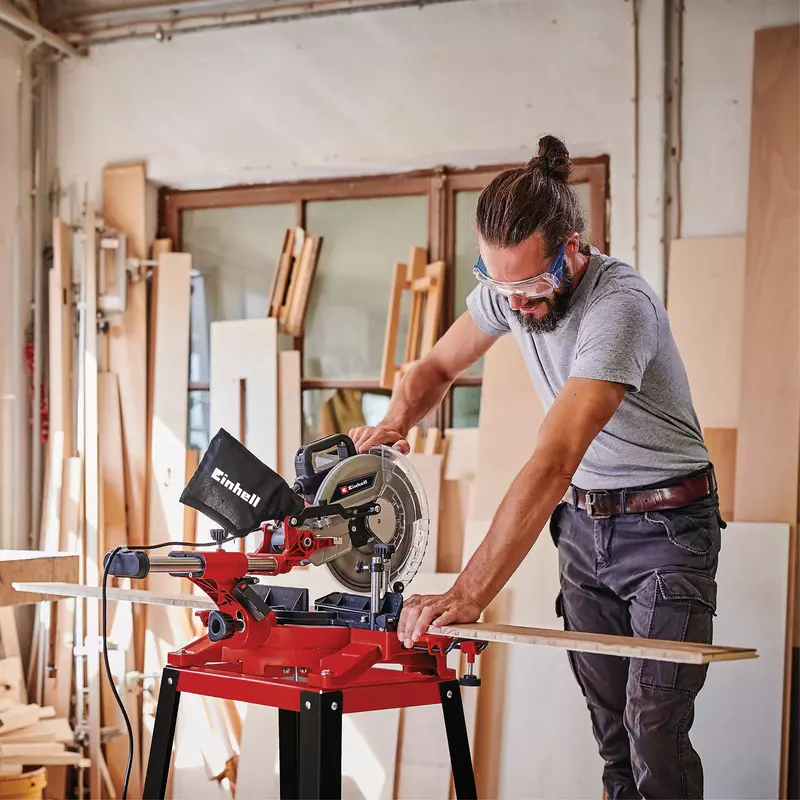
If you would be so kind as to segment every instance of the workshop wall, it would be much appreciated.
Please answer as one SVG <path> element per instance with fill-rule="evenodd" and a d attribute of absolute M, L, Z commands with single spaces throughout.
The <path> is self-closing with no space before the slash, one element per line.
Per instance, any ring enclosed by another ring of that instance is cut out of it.
<path fill-rule="evenodd" d="M 574 156 L 608 153 L 611 158 L 611 236 L 615 254 L 635 262 L 659 292 L 664 284 L 661 246 L 663 162 L 662 125 L 663 0 L 642 0 L 639 39 L 639 168 L 635 161 L 634 45 L 632 3 L 622 0 L 495 0 L 467 0 L 456 3 L 205 32 L 163 42 L 140 40 L 93 48 L 89 59 L 70 59 L 59 69 L 59 160 L 63 181 L 82 195 L 86 180 L 94 196 L 103 163 L 144 157 L 153 180 L 183 188 L 404 170 L 444 163 L 464 166 L 529 158 L 539 134 L 550 131 L 564 136 Z M 685 17 L 682 199 L 684 236 L 742 233 L 745 222 L 753 30 L 797 21 L 799 13 L 795 0 L 687 0 Z M 638 238 L 634 206 L 638 171 Z"/>

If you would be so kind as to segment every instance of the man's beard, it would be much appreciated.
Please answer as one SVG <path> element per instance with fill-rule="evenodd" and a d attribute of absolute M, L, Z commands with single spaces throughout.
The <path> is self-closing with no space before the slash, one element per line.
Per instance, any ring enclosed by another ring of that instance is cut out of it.
<path fill-rule="evenodd" d="M 551 296 L 530 301 L 532 307 L 539 303 L 546 303 L 548 310 L 544 315 L 538 318 L 531 313 L 526 313 L 520 310 L 511 310 L 512 314 L 526 332 L 536 334 L 549 333 L 555 331 L 564 319 L 569 309 L 573 286 L 572 276 L 568 271 L 564 270 L 561 283 L 558 290 Z"/>

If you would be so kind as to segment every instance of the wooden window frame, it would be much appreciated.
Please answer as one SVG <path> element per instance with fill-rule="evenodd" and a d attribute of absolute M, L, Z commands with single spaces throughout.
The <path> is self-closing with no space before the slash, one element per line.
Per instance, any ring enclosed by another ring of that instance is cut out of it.
<path fill-rule="evenodd" d="M 296 205 L 296 224 L 305 228 L 307 202 L 415 196 L 428 197 L 427 248 L 431 261 L 443 259 L 448 264 L 442 319 L 442 332 L 453 322 L 455 279 L 453 269 L 455 246 L 455 204 L 458 191 L 481 191 L 500 171 L 521 166 L 517 163 L 458 169 L 442 166 L 431 169 L 403 173 L 239 186 L 194 190 L 180 190 L 164 187 L 159 191 L 159 236 L 171 238 L 177 250 L 183 249 L 182 211 L 292 203 Z M 592 243 L 609 253 L 609 156 L 573 159 L 572 183 L 590 183 L 591 219 L 602 220 L 602 236 L 595 235 Z M 302 378 L 301 390 L 346 388 L 382 393 L 378 377 L 371 379 Z M 445 428 L 452 423 L 452 390 L 435 416 L 434 423 Z M 481 386 L 481 375 L 464 375 L 454 383 L 454 387 Z M 301 351 L 301 371 L 303 363 L 303 337 L 294 340 L 294 347 Z M 190 384 L 190 390 L 207 389 L 205 384 Z"/>

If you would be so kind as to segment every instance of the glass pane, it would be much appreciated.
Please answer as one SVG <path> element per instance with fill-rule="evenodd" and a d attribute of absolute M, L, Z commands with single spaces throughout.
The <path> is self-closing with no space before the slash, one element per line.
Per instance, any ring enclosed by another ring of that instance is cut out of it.
<path fill-rule="evenodd" d="M 306 206 L 306 222 L 309 233 L 323 236 L 320 260 L 311 293 L 305 331 L 304 372 L 305 377 L 349 378 L 358 377 L 378 378 L 380 372 L 392 274 L 395 262 L 406 262 L 411 246 L 426 246 L 427 234 L 428 201 L 426 196 L 314 202 Z"/>
<path fill-rule="evenodd" d="M 371 392 L 349 389 L 336 390 L 307 390 L 303 392 L 303 444 L 333 433 L 348 433 L 351 428 L 361 425 L 375 425 L 383 418 L 388 408 L 390 398 L 388 393 Z"/>
<path fill-rule="evenodd" d="M 273 274 L 281 249 L 286 228 L 296 225 L 297 213 L 294 203 L 245 207 L 193 210 L 182 212 L 182 243 L 184 251 L 191 253 L 193 269 L 190 326 L 190 382 L 209 383 L 210 322 L 264 317 Z M 209 420 L 209 392 L 190 392 L 190 443 L 204 450 L 207 445 Z"/>
<path fill-rule="evenodd" d="M 478 427 L 481 391 L 481 387 L 477 386 L 475 387 L 469 386 L 467 387 L 455 387 L 452 391 L 453 402 L 452 421 L 452 427 L 458 428 L 469 427 Z"/>

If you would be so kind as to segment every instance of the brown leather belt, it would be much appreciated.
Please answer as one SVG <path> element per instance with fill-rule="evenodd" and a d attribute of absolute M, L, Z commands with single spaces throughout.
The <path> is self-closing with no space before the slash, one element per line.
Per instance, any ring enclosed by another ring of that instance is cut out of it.
<path fill-rule="evenodd" d="M 614 516 L 680 508 L 688 505 L 694 501 L 708 496 L 716 490 L 716 482 L 713 470 L 699 475 L 681 479 L 669 485 L 644 489 L 585 491 L 573 486 L 570 487 L 563 499 L 577 508 L 585 510 L 591 519 L 604 519 Z"/>

